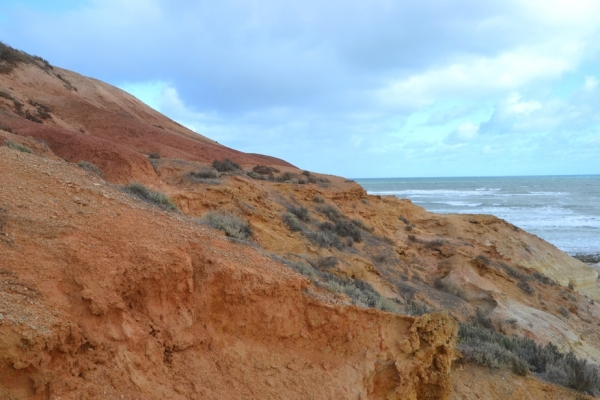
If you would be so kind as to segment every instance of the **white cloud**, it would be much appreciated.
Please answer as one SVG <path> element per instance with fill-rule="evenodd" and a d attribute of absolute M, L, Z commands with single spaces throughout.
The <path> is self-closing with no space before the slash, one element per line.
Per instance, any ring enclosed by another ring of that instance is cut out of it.
<path fill-rule="evenodd" d="M 597 87 L 599 82 L 598 81 L 596 77 L 592 76 L 586 76 L 584 86 L 584 90 L 588 91 L 592 91 L 593 90 Z"/>
<path fill-rule="evenodd" d="M 455 146 L 460 145 L 473 140 L 477 138 L 479 130 L 479 124 L 475 124 L 471 122 L 465 122 L 457 126 L 444 140 L 444 144 L 451 146 Z"/>
<path fill-rule="evenodd" d="M 538 110 L 542 108 L 542 104 L 540 102 L 532 100 L 530 101 L 521 101 L 521 95 L 515 92 L 510 94 L 506 100 L 503 105 L 504 109 L 507 114 L 523 114 L 528 115 L 532 112 Z"/>
<path fill-rule="evenodd" d="M 480 126 L 469 122 L 459 125 L 456 130 L 457 134 L 458 137 L 465 140 L 470 140 L 475 138 L 478 132 L 479 127 Z"/>
<path fill-rule="evenodd" d="M 470 57 L 443 67 L 430 70 L 403 79 L 395 80 L 376 93 L 383 104 L 390 106 L 409 107 L 420 107 L 430 104 L 437 99 L 458 98 L 466 95 L 470 97 L 481 98 L 492 95 L 496 95 L 519 89 L 535 81 L 559 78 L 562 74 L 575 68 L 576 62 L 580 57 L 578 49 L 565 49 L 563 54 L 546 54 L 540 49 L 519 49 L 493 57 Z"/>

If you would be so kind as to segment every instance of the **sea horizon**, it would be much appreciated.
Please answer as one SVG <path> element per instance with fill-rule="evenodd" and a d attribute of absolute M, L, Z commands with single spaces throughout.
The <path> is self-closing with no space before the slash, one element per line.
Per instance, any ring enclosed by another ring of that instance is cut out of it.
<path fill-rule="evenodd" d="M 599 176 L 600 178 L 600 173 L 593 174 L 553 174 L 531 175 L 493 175 L 451 176 L 414 177 L 377 177 L 359 178 L 351 177 L 347 179 L 349 179 L 357 181 L 362 180 L 393 179 L 441 179 L 464 178 L 525 178 L 548 177 L 590 177 Z"/>

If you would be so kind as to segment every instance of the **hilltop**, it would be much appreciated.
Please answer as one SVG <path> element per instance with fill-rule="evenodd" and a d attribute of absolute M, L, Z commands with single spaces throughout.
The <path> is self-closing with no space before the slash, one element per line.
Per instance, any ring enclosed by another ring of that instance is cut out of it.
<path fill-rule="evenodd" d="M 352 180 L 305 170 L 277 158 L 233 150 L 183 127 L 113 86 L 51 65 L 46 61 L 4 46 L 0 50 L 0 171 L 0 194 L 0 398 L 214 398 L 361 398 L 366 399 L 477 398 L 575 398 L 597 387 L 590 381 L 577 392 L 546 381 L 572 386 L 594 370 L 588 364 L 600 362 L 600 337 L 596 334 L 600 312 L 597 271 L 531 234 L 490 215 L 434 215 L 404 199 L 369 195 Z M 516 356 L 497 344 L 513 334 L 518 346 L 529 349 Z"/>

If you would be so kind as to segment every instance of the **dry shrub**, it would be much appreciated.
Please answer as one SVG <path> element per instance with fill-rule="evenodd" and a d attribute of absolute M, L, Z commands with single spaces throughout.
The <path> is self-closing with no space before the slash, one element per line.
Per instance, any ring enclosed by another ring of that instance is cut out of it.
<path fill-rule="evenodd" d="M 309 211 L 308 211 L 307 207 L 291 205 L 287 207 L 287 209 L 290 213 L 294 215 L 300 220 L 305 222 L 309 222 L 311 220 Z"/>
<path fill-rule="evenodd" d="M 99 167 L 92 163 L 87 161 L 80 161 L 77 165 L 81 168 L 88 171 L 92 172 L 102 177 L 103 177 L 103 173 L 101 169 Z"/>
<path fill-rule="evenodd" d="M 5 146 L 11 149 L 17 150 L 21 152 L 32 154 L 33 152 L 31 148 L 9 140 L 5 140 L 4 143 Z"/>
<path fill-rule="evenodd" d="M 282 215 L 282 219 L 283 221 L 290 230 L 294 232 L 303 231 L 304 227 L 295 215 L 290 213 L 286 213 Z"/>
<path fill-rule="evenodd" d="M 229 237 L 230 237 L 245 241 L 251 237 L 252 231 L 248 222 L 232 214 L 215 212 L 211 211 L 201 218 L 200 222 L 215 229 L 221 230 Z"/>
<path fill-rule="evenodd" d="M 508 368 L 517 374 L 524 375 L 530 371 L 540 374 L 542 378 L 550 382 L 562 385 L 592 395 L 600 395 L 600 372 L 597 366 L 577 357 L 573 352 L 563 353 L 551 342 L 543 346 L 528 338 L 515 336 L 510 336 L 494 331 L 488 318 L 484 317 L 482 311 L 478 310 L 476 317 L 470 322 L 459 323 L 458 348 L 463 354 L 467 360 L 479 363 L 494 368 Z"/>
<path fill-rule="evenodd" d="M 190 172 L 188 175 L 188 179 L 192 181 L 197 181 L 205 179 L 215 179 L 219 178 L 220 174 L 215 169 L 209 168 L 200 168 L 199 170 Z"/>
<path fill-rule="evenodd" d="M 132 183 L 125 186 L 124 189 L 125 192 L 137 198 L 146 202 L 157 206 L 165 210 L 174 211 L 179 211 L 173 202 L 164 194 L 160 192 L 153 191 L 147 188 L 141 183 Z"/>
<path fill-rule="evenodd" d="M 226 159 L 221 161 L 217 160 L 214 160 L 212 165 L 214 169 L 215 169 L 219 172 L 234 172 L 242 169 L 241 168 L 240 165 L 228 159 Z"/>

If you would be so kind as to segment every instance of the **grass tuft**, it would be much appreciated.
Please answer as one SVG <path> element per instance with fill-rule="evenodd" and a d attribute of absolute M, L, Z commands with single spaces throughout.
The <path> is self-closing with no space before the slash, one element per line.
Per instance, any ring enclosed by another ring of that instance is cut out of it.
<path fill-rule="evenodd" d="M 33 150 L 28 147 L 15 142 L 9 140 L 5 140 L 4 143 L 5 146 L 11 149 L 17 150 L 21 152 L 32 154 Z"/>
<path fill-rule="evenodd" d="M 103 173 L 101 169 L 99 167 L 92 163 L 87 161 L 80 161 L 77 165 L 81 168 L 88 171 L 92 172 L 100 176 L 101 177 L 103 177 Z"/>
<path fill-rule="evenodd" d="M 153 191 L 147 188 L 141 183 L 132 183 L 125 186 L 124 189 L 125 192 L 137 198 L 146 202 L 157 206 L 165 210 L 174 211 L 179 211 L 173 202 L 164 194 L 160 192 Z"/>

